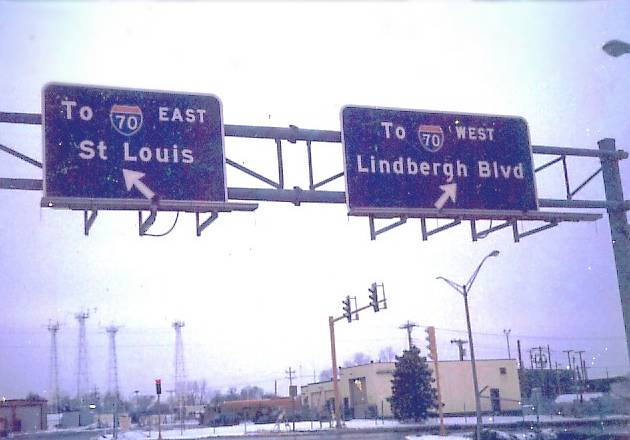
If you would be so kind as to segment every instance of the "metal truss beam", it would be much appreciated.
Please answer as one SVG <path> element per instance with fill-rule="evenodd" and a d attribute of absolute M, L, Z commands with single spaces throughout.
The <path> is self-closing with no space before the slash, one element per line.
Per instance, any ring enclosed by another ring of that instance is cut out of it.
<path fill-rule="evenodd" d="M 0 144 L 0 151 L 2 151 L 6 153 L 24 161 L 39 168 L 43 167 L 42 163 L 23 154 L 9 147 Z"/>
<path fill-rule="evenodd" d="M 291 203 L 297 206 L 303 203 L 323 203 L 346 204 L 346 192 L 320 190 L 321 187 L 344 176 L 343 171 L 317 182 L 313 165 L 313 142 L 338 144 L 342 141 L 340 131 L 303 129 L 292 125 L 288 127 L 268 127 L 225 124 L 224 131 L 226 137 L 273 140 L 276 145 L 276 152 L 278 176 L 277 181 L 262 175 L 226 157 L 226 164 L 266 184 L 269 188 L 228 187 L 228 199 L 246 202 L 266 201 Z M 371 239 L 407 222 L 408 218 L 421 218 L 422 239 L 456 226 L 465 220 L 470 221 L 473 241 L 484 238 L 489 234 L 512 225 L 515 241 L 566 221 L 595 221 L 603 216 L 594 213 L 535 211 L 435 210 L 431 209 L 421 210 L 351 209 L 348 214 L 369 217 Z M 574 189 L 570 188 L 566 156 L 590 157 L 616 161 L 629 157 L 626 152 L 619 150 L 602 150 L 540 146 L 531 146 L 534 154 L 559 156 L 534 170 L 539 172 L 557 163 L 562 163 L 565 180 L 566 199 L 538 199 L 540 208 L 630 210 L 630 201 L 574 200 L 574 196 L 601 172 L 601 167 Z M 85 231 L 88 232 L 94 221 L 98 210 L 139 210 L 139 229 L 142 235 L 155 219 L 153 214 L 143 221 L 140 211 L 153 209 L 149 201 L 137 200 L 112 201 L 106 200 L 82 201 L 56 198 L 42 200 L 42 206 L 85 210 Z M 217 219 L 219 212 L 242 211 L 251 211 L 257 208 L 257 204 L 230 202 L 224 204 L 176 202 L 161 202 L 154 210 L 195 212 L 197 221 L 197 235 Z M 295 186 L 291 189 L 284 189 L 284 170 L 282 148 L 282 141 L 293 143 L 304 140 L 307 150 L 308 190 Z M 11 178 L 0 178 L 0 189 L 42 190 L 42 181 L 37 179 Z M 41 124 L 41 114 L 0 112 L 0 122 L 36 125 Z M 40 162 L 6 146 L 0 145 L 0 149 L 41 169 Z M 516 221 L 543 221 L 546 225 L 524 232 L 518 232 Z M 452 222 L 429 231 L 426 224 L 426 218 L 451 218 Z M 477 231 L 475 221 L 484 219 L 504 221 L 483 231 Z M 375 225 L 375 219 L 396 219 L 400 219 L 378 230 Z M 199 213 L 211 213 L 209 218 L 200 223 Z M 88 211 L 93 213 L 88 217 Z"/>

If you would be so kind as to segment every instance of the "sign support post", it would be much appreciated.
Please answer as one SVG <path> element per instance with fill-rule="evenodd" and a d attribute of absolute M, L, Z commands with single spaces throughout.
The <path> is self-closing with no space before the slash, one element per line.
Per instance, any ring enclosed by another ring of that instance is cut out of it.
<path fill-rule="evenodd" d="M 607 202 L 617 203 L 618 207 L 607 207 L 614 256 L 626 338 L 627 352 L 630 356 L 630 228 L 628 224 L 626 212 L 623 206 L 624 198 L 618 160 L 609 156 L 600 156 L 606 198 Z M 601 151 L 616 152 L 615 139 L 606 138 L 598 142 L 598 146 Z"/>

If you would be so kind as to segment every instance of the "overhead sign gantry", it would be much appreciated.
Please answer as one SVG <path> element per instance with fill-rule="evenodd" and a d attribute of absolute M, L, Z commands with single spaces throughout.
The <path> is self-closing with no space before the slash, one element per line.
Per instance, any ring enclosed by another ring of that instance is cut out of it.
<path fill-rule="evenodd" d="M 247 167 L 241 163 L 225 158 L 225 163 L 261 182 L 266 187 L 227 187 L 227 201 L 222 202 L 178 200 L 166 201 L 150 194 L 168 194 L 168 186 L 162 183 L 168 182 L 173 162 L 164 162 L 156 161 L 156 166 L 163 171 L 155 171 L 156 180 L 150 165 L 140 168 L 124 168 L 139 173 L 146 173 L 143 178 L 136 174 L 135 185 L 124 181 L 124 174 L 121 162 L 150 162 L 148 150 L 140 154 L 140 149 L 148 145 L 138 145 L 138 151 L 132 150 L 129 141 L 128 157 L 135 157 L 139 160 L 125 160 L 125 140 L 122 141 L 122 153 L 119 145 L 118 157 L 123 159 L 116 162 L 109 162 L 110 147 L 99 147 L 100 142 L 95 142 L 90 138 L 83 137 L 81 131 L 73 131 L 75 138 L 67 139 L 62 136 L 57 144 L 57 149 L 68 148 L 63 151 L 64 159 L 54 165 L 47 163 L 44 179 L 50 179 L 46 184 L 46 206 L 63 207 L 83 210 L 85 218 L 85 234 L 87 235 L 98 209 L 114 209 L 141 210 L 150 208 L 153 218 L 157 210 L 166 210 L 195 212 L 197 216 L 197 235 L 216 218 L 218 212 L 234 210 L 254 210 L 258 205 L 245 203 L 247 201 L 264 201 L 292 203 L 298 206 L 303 203 L 350 203 L 350 214 L 368 216 L 370 224 L 370 236 L 373 240 L 378 235 L 405 223 L 408 218 L 419 218 L 421 222 L 422 239 L 426 240 L 430 235 L 443 231 L 464 221 L 470 221 L 472 240 L 483 239 L 493 233 L 507 227 L 512 228 L 515 241 L 555 226 L 563 222 L 593 221 L 601 218 L 603 214 L 586 212 L 583 210 L 607 210 L 610 227 L 612 245 L 614 252 L 626 333 L 628 352 L 630 352 L 630 262 L 630 239 L 628 233 L 627 212 L 630 208 L 630 201 L 624 200 L 618 161 L 628 158 L 628 153 L 617 149 L 614 139 L 603 139 L 599 141 L 597 149 L 567 148 L 535 145 L 530 148 L 538 157 L 545 156 L 556 157 L 534 168 L 535 174 L 543 172 L 557 163 L 562 166 L 566 195 L 560 198 L 536 198 L 532 204 L 532 194 L 536 197 L 534 180 L 531 176 L 531 155 L 525 147 L 529 145 L 529 140 L 525 143 L 526 126 L 516 118 L 514 128 L 501 135 L 502 141 L 507 149 L 517 147 L 513 153 L 488 148 L 488 156 L 481 155 L 468 157 L 466 151 L 453 149 L 457 154 L 445 155 L 446 150 L 440 154 L 441 149 L 447 148 L 447 133 L 460 137 L 459 141 L 485 141 L 499 139 L 498 125 L 492 125 L 492 120 L 467 120 L 462 124 L 458 134 L 457 123 L 447 123 L 427 121 L 420 123 L 412 118 L 410 127 L 397 123 L 398 117 L 407 115 L 402 110 L 403 114 L 389 114 L 390 118 L 379 120 L 375 132 L 365 138 L 369 141 L 371 136 L 382 136 L 386 129 L 391 136 L 406 138 L 409 129 L 416 138 L 418 143 L 410 146 L 402 143 L 394 148 L 419 154 L 412 150 L 404 150 L 410 147 L 419 151 L 418 146 L 426 151 L 425 156 L 435 158 L 431 161 L 410 155 L 411 159 L 417 166 L 421 177 L 434 179 L 430 187 L 425 191 L 421 197 L 417 195 L 407 200 L 416 203 L 412 208 L 400 206 L 395 206 L 393 210 L 390 202 L 383 207 L 376 203 L 362 212 L 356 207 L 365 204 L 362 202 L 355 206 L 345 191 L 320 189 L 349 173 L 361 173 L 373 178 L 382 179 L 381 174 L 386 175 L 388 165 L 377 163 L 375 158 L 374 173 L 359 171 L 364 169 L 372 170 L 371 158 L 361 157 L 361 168 L 355 155 L 369 154 L 370 142 L 356 144 L 357 150 L 345 150 L 355 154 L 354 166 L 351 159 L 346 161 L 353 169 L 341 170 L 332 176 L 316 181 L 313 163 L 313 144 L 339 144 L 342 140 L 342 134 L 338 131 L 304 129 L 293 126 L 286 128 L 237 125 L 225 125 L 225 136 L 245 139 L 273 140 L 276 146 L 275 152 L 277 163 L 277 179 L 275 180 Z M 87 133 L 93 135 L 96 140 L 109 139 L 102 136 L 118 133 L 119 140 L 139 135 L 138 127 L 140 120 L 147 129 L 148 115 L 140 104 L 126 100 L 123 102 L 111 103 L 111 107 L 104 106 L 105 114 L 93 110 L 99 106 L 88 103 L 89 110 L 79 103 L 79 95 L 69 95 L 63 99 L 70 101 L 65 104 L 61 103 L 54 118 L 60 120 L 67 119 L 68 112 L 76 111 L 80 120 L 87 123 L 98 116 L 102 129 Z M 294 185 L 292 189 L 285 188 L 283 153 L 283 141 L 292 144 L 304 142 L 306 147 L 308 179 L 308 189 L 303 189 Z M 182 104 L 173 103 L 160 105 L 156 100 L 146 108 L 153 111 L 154 118 L 157 104 L 157 120 L 166 124 L 169 117 L 172 123 L 183 124 L 185 118 L 196 119 L 202 115 L 194 109 L 201 109 L 205 107 L 186 107 Z M 75 173 L 82 178 L 74 180 L 74 186 L 79 186 L 96 176 L 104 179 L 97 191 L 85 197 L 85 193 L 75 193 L 76 188 L 68 188 L 65 183 L 57 187 L 60 192 L 54 194 L 50 172 L 53 170 L 61 176 Z M 570 182 L 567 157 L 593 159 L 601 165 L 588 177 L 576 186 Z M 0 177 L 0 189 L 27 190 L 42 191 L 42 179 L 14 177 Z M 43 123 L 41 113 L 16 113 L 0 111 L 0 123 L 39 125 Z M 602 200 L 575 199 L 576 194 L 600 174 L 602 174 L 606 198 Z M 39 168 L 45 167 L 41 162 L 20 152 L 15 149 L 0 143 L 0 151 L 10 155 Z M 462 180 L 460 190 L 453 201 L 444 188 L 438 188 L 448 182 L 451 171 L 453 175 L 452 180 Z M 389 162 L 390 174 L 401 167 L 400 155 L 392 155 L 379 147 L 378 154 L 389 154 L 383 159 Z M 351 192 L 355 190 L 369 202 L 373 202 L 371 194 L 361 194 L 365 187 L 360 186 L 350 187 L 356 183 L 364 184 L 359 180 L 355 180 L 349 175 L 350 182 L 346 189 Z M 88 164 L 102 164 L 107 163 L 119 171 L 102 171 L 96 167 L 94 175 L 91 170 L 80 170 Z M 450 223 L 441 225 L 429 231 L 426 226 L 426 219 L 452 219 Z M 375 228 L 375 219 L 395 219 L 399 220 L 380 229 Z M 489 228 L 478 232 L 476 221 L 489 220 Z M 62 151 L 53 151 L 56 145 L 52 142 L 47 144 L 46 154 L 58 154 Z M 199 224 L 199 212 L 212 212 L 210 218 Z M 415 165 L 407 163 L 407 175 L 415 173 Z M 140 225 L 140 236 L 146 231 L 146 225 L 150 223 L 149 219 Z M 525 229 L 532 222 L 544 222 L 543 226 Z M 471 148 L 479 153 L 487 151 L 471 142 Z M 456 114 L 461 118 L 455 120 L 463 121 L 465 116 L 475 118 L 479 115 L 468 115 Z M 373 189 L 379 189 L 368 179 L 366 184 Z M 94 144 L 84 143 L 81 150 L 81 141 L 90 139 Z M 174 165 L 183 165 L 185 154 L 177 157 L 183 160 Z M 350 132 L 348 127 L 344 124 L 344 137 Z M 77 158 L 79 152 L 92 159 Z M 105 95 L 113 90 L 100 88 Z M 160 144 L 150 144 L 149 147 L 165 147 Z M 138 177 L 146 187 L 138 186 Z M 349 128 L 355 130 L 364 129 L 360 126 Z M 398 125 L 402 126 L 405 131 L 404 137 Z M 484 191 L 482 187 L 492 188 L 490 192 Z M 181 111 L 182 108 L 194 110 L 191 112 Z M 191 155 L 196 158 L 196 146 Z M 107 190 L 110 186 L 115 188 L 112 193 Z M 44 124 L 49 125 L 48 114 Z M 107 160 L 101 159 L 101 154 L 109 158 Z M 70 96 L 77 96 L 76 100 L 70 100 Z M 174 110 L 161 110 L 160 106 Z M 88 211 L 92 211 L 92 215 L 87 219 Z M 453 163 L 452 168 L 443 164 Z M 344 139 L 345 144 L 350 145 L 348 139 Z M 183 172 L 182 178 L 190 178 Z M 517 189 L 523 193 L 519 195 L 515 193 Z M 503 222 L 498 224 L 492 224 L 496 220 Z M 142 118 L 136 107 L 140 107 Z M 407 124 L 403 116 L 400 120 Z M 47 161 L 53 156 L 45 156 Z M 163 150 L 160 157 L 165 158 Z M 440 182 L 439 178 L 444 179 L 445 183 Z M 461 166 L 457 169 L 458 159 Z M 172 133 L 164 132 L 168 137 Z M 71 147 L 74 139 L 75 147 Z M 416 189 L 424 187 L 416 185 Z M 47 87 L 46 91 L 53 91 Z M 168 158 L 175 158 L 174 154 Z M 384 200 L 375 200 L 380 203 Z"/>

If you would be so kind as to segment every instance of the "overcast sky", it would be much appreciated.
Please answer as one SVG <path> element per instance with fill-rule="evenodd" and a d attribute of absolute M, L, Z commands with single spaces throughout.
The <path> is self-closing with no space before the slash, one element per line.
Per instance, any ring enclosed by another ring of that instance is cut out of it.
<path fill-rule="evenodd" d="M 376 359 L 381 348 L 391 346 L 399 353 L 406 345 L 406 333 L 398 327 L 408 319 L 422 326 L 413 331 L 416 343 L 424 348 L 424 326 L 436 326 L 441 359 L 456 359 L 457 351 L 450 339 L 467 337 L 462 297 L 434 277 L 443 276 L 463 284 L 483 257 L 496 248 L 501 256 L 488 260 L 469 294 L 476 349 L 480 358 L 507 358 L 504 329 L 511 329 L 512 357 L 516 352 L 516 340 L 520 338 L 526 360 L 529 347 L 551 345 L 552 360 L 566 367 L 565 349 L 586 350 L 591 377 L 628 373 L 629 367 L 607 217 L 597 222 L 562 225 L 514 243 L 509 227 L 473 244 L 468 223 L 421 241 L 419 221 L 411 221 L 370 241 L 368 220 L 348 216 L 344 205 L 262 203 L 256 212 L 224 214 L 197 238 L 193 214 L 182 214 L 173 232 L 164 238 L 139 237 L 135 212 L 100 212 L 88 238 L 83 235 L 83 213 L 39 208 L 41 192 L 0 190 L 0 309 L 3 313 L 0 335 L 0 396 L 21 397 L 31 390 L 45 395 L 49 389 L 49 319 L 62 324 L 58 337 L 61 390 L 76 393 L 77 324 L 74 315 L 83 309 L 92 311 L 87 324 L 90 384 L 106 392 L 108 349 L 104 327 L 112 323 L 122 326 L 117 338 L 120 383 L 123 394 L 152 391 L 153 378 L 162 377 L 167 389 L 172 385 L 174 365 L 174 320 L 182 320 L 187 378 L 206 379 L 211 387 L 258 385 L 271 392 L 277 379 L 280 393 L 287 393 L 286 368 L 297 369 L 304 384 L 331 364 L 327 317 L 341 315 L 344 296 L 358 296 L 360 306 L 368 303 L 367 288 L 374 280 L 385 284 L 389 308 L 376 314 L 366 310 L 358 322 L 339 321 L 336 328 L 339 363 L 362 351 Z M 224 123 L 340 130 L 339 111 L 345 104 L 521 116 L 528 121 L 532 144 L 596 149 L 598 140 L 609 136 L 627 150 L 629 138 L 630 56 L 612 59 L 600 47 L 611 38 L 630 40 L 630 4 L 621 1 L 533 2 L 308 2 L 89 2 L 0 2 L 0 111 L 40 113 L 42 87 L 50 81 L 118 87 L 215 94 L 222 100 Z M 275 143 L 226 138 L 226 156 L 274 177 Z M 0 143 L 42 161 L 41 127 L 0 124 Z M 309 186 L 305 143 L 285 144 L 286 188 Z M 322 179 L 343 170 L 341 144 L 315 144 L 316 178 Z M 551 168 L 536 177 L 540 198 L 563 198 L 564 187 L 560 168 Z M 41 170 L 0 152 L 0 177 L 42 178 Z M 569 160 L 573 188 L 598 168 L 597 159 Z M 261 186 L 235 169 L 227 167 L 228 186 Z M 603 188 L 600 177 L 578 194 L 581 199 L 603 199 Z M 163 232 L 172 225 L 174 213 L 160 213 L 152 231 Z M 630 190 L 630 167 L 621 163 L 626 195 Z M 325 189 L 344 191 L 341 178 Z M 550 157 L 535 157 L 538 165 Z M 445 223 L 430 220 L 430 228 Z"/>

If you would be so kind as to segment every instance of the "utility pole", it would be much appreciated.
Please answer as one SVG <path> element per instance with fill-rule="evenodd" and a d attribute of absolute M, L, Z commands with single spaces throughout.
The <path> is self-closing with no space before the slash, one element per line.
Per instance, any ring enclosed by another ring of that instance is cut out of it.
<path fill-rule="evenodd" d="M 443 407 L 441 389 L 440 383 L 439 366 L 437 347 L 435 329 L 432 325 L 426 328 L 428 345 L 427 346 L 428 358 L 433 361 L 434 367 L 436 386 L 438 404 L 439 422 L 440 420 L 439 431 L 439 436 L 445 436 L 446 432 L 444 424 Z"/>
<path fill-rule="evenodd" d="M 571 359 L 570 355 L 573 350 L 562 350 L 563 352 L 567 354 L 568 364 L 569 370 L 572 371 L 572 376 L 574 383 L 575 381 L 575 373 L 572 368 Z"/>
<path fill-rule="evenodd" d="M 581 371 L 581 367 L 577 366 L 577 360 L 576 359 L 574 355 L 573 357 L 573 365 L 576 365 L 575 372 L 576 370 L 577 376 L 577 382 L 578 390 L 580 397 L 580 403 L 583 403 L 582 382 Z"/>
<path fill-rule="evenodd" d="M 403 329 L 407 331 L 408 339 L 408 346 L 410 350 L 413 345 L 412 340 L 412 330 L 414 327 L 418 327 L 418 324 L 407 321 L 406 323 L 400 326 L 399 325 L 399 329 Z"/>
<path fill-rule="evenodd" d="M 292 380 L 293 382 L 293 376 L 295 372 L 290 366 L 287 371 L 286 369 L 284 373 L 287 373 L 290 384 L 289 389 L 289 396 L 291 397 L 292 409 L 292 430 L 295 431 L 295 396 L 296 392 L 294 392 L 293 385 Z"/>
<path fill-rule="evenodd" d="M 290 386 L 292 386 L 293 376 L 295 374 L 295 370 L 292 370 L 291 366 L 290 368 L 289 366 L 288 370 L 285 370 L 285 373 L 288 374 L 288 378 L 290 383 Z"/>
<path fill-rule="evenodd" d="M 551 371 L 552 367 L 552 362 L 550 348 L 549 344 L 548 343 L 547 348 L 548 362 L 549 368 Z"/>
<path fill-rule="evenodd" d="M 580 362 L 581 375 L 580 396 L 580 400 L 582 403 L 583 399 L 583 394 L 582 394 L 585 388 L 586 384 L 584 364 L 584 362 L 582 358 L 582 353 L 586 352 L 583 350 L 576 350 L 577 355 L 578 354 Z"/>
<path fill-rule="evenodd" d="M 583 373 L 585 382 L 588 381 L 588 374 L 587 369 L 588 367 L 586 365 L 586 360 L 584 360 L 583 363 Z"/>
<path fill-rule="evenodd" d="M 509 336 L 510 335 L 511 329 L 504 329 L 503 332 L 506 338 L 507 345 L 508 359 L 511 359 L 510 347 Z"/>
<path fill-rule="evenodd" d="M 457 339 L 453 339 L 449 342 L 452 344 L 456 344 L 458 347 L 459 356 L 459 360 L 463 362 L 465 354 L 465 349 L 463 345 L 468 343 L 468 341 L 467 340 Z"/>
<path fill-rule="evenodd" d="M 545 355 L 543 353 L 543 349 L 544 349 L 541 345 L 530 350 L 530 353 L 533 349 L 538 351 L 538 355 L 534 354 L 534 365 L 535 363 L 537 369 L 541 369 L 541 370 L 545 368 L 547 364 L 547 359 Z"/>
<path fill-rule="evenodd" d="M 560 395 L 560 387 L 558 373 L 558 363 L 556 360 L 555 365 L 555 372 L 556 392 L 557 395 Z"/>
<path fill-rule="evenodd" d="M 57 341 L 56 335 L 60 328 L 59 322 L 54 322 L 56 323 L 49 322 L 48 327 L 51 337 L 50 360 L 49 385 L 52 393 L 51 400 L 55 407 L 55 412 L 59 413 L 60 410 L 59 395 L 58 360 Z"/>
<path fill-rule="evenodd" d="M 584 365 L 584 362 L 581 354 L 585 352 L 585 350 L 576 350 L 575 352 L 578 354 L 580 362 L 579 367 L 580 371 L 581 369 L 581 375 L 583 381 L 585 377 L 583 365 Z"/>
<path fill-rule="evenodd" d="M 524 369 L 522 359 L 521 346 L 520 339 L 517 339 L 517 345 L 518 357 L 519 369 Z"/>

